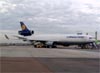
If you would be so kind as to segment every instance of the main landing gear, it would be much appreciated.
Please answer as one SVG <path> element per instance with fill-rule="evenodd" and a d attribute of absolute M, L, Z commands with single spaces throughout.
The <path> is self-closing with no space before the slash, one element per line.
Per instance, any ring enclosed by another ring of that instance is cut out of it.
<path fill-rule="evenodd" d="M 35 48 L 56 48 L 56 44 L 53 43 L 49 44 L 51 43 L 46 44 L 41 42 L 35 42 L 34 45 Z"/>

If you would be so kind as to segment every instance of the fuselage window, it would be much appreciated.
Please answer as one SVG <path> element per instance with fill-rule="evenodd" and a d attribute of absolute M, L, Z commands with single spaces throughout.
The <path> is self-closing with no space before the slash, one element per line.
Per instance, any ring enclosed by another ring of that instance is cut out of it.
<path fill-rule="evenodd" d="M 84 36 L 67 36 L 67 38 L 84 38 Z"/>

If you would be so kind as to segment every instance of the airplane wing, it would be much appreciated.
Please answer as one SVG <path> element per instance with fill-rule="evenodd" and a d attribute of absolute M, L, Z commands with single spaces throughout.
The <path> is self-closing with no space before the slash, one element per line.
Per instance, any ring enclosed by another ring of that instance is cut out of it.
<path fill-rule="evenodd" d="M 17 37 L 17 38 L 22 40 L 29 41 L 27 38 L 19 36 L 15 36 L 13 37 Z"/>
<path fill-rule="evenodd" d="M 30 39 L 26 37 L 14 35 L 11 36 L 18 38 L 20 40 L 33 42 L 34 41 L 39 41 L 44 42 L 44 40 L 32 39 Z M 4 34 L 5 38 L 9 40 L 10 39 L 8 35 L 5 34 L 5 36 Z M 45 41 L 47 41 L 46 39 Z"/>
<path fill-rule="evenodd" d="M 38 39 L 29 39 L 31 38 L 21 36 L 13 35 L 13 37 L 15 37 L 19 39 L 20 40 L 27 41 L 31 43 L 35 46 L 38 47 L 38 44 L 40 46 L 52 45 L 53 43 L 53 41 L 46 40 L 42 39 L 44 40 Z M 5 38 L 9 40 L 9 38 L 6 34 L 5 37 Z M 44 44 L 45 44 L 46 45 L 44 45 Z"/>
<path fill-rule="evenodd" d="M 21 36 L 17 36 L 13 35 L 13 37 L 17 37 L 19 39 L 26 41 L 31 41 L 26 38 Z M 9 36 L 5 34 L 5 36 L 4 34 L 5 38 L 9 40 L 11 38 L 7 37 Z"/>

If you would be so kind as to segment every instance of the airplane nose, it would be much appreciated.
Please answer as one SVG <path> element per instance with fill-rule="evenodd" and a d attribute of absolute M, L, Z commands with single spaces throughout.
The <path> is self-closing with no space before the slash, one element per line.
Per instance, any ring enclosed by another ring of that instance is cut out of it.
<path fill-rule="evenodd" d="M 93 37 L 89 37 L 89 40 L 94 41 L 95 41 L 95 38 Z"/>

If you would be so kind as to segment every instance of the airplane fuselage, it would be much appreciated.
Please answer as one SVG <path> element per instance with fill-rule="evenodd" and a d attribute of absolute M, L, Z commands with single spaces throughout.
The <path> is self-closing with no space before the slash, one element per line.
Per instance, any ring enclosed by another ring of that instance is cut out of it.
<path fill-rule="evenodd" d="M 43 42 L 45 44 L 49 45 L 53 45 L 54 42 L 56 45 L 70 46 L 68 45 L 83 45 L 87 44 L 92 43 L 95 41 L 94 37 L 93 37 L 89 35 L 84 35 L 70 34 L 35 34 L 31 36 L 28 36 L 27 38 L 32 41 L 33 40 L 37 42 Z"/>
<path fill-rule="evenodd" d="M 26 37 L 30 40 L 34 39 L 33 40 L 47 41 L 52 41 L 61 42 L 59 41 L 64 42 L 91 42 L 95 41 L 94 37 L 93 37 L 89 35 L 75 35 L 77 34 L 73 35 L 74 34 L 70 35 L 72 34 L 67 35 L 65 34 L 66 35 L 62 34 L 36 34 L 38 35 L 35 34 L 31 36 Z"/>

